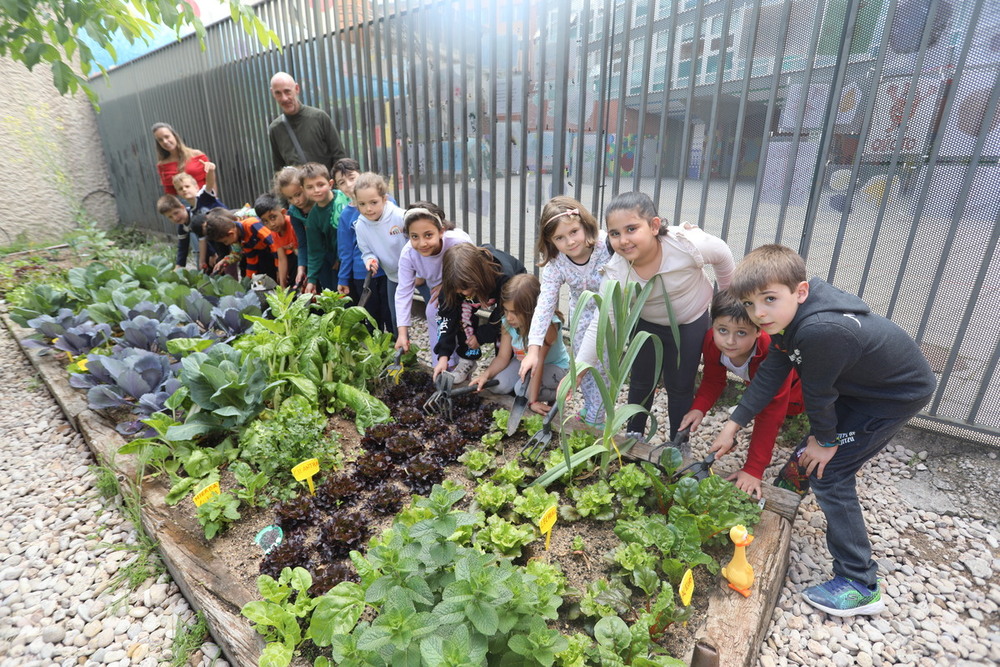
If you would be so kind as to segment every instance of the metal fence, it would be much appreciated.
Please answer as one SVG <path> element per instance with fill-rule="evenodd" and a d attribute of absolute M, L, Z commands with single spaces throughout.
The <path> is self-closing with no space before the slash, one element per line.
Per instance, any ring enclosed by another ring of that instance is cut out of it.
<path fill-rule="evenodd" d="M 302 101 L 329 111 L 350 153 L 369 168 L 390 176 L 396 200 L 433 199 L 474 236 L 530 261 L 539 207 L 553 194 L 570 193 L 598 214 L 613 194 L 629 190 L 646 191 L 669 221 L 688 220 L 727 240 L 737 257 L 763 243 L 780 242 L 799 250 L 812 272 L 861 297 L 913 334 L 939 376 L 939 388 L 922 421 L 966 438 L 1000 445 L 1000 383 L 994 373 L 1000 354 L 997 253 L 1000 207 L 1000 84 L 1000 0 L 606 0 L 484 0 L 476 3 L 423 0 L 272 0 L 258 5 L 258 12 L 279 35 L 284 51 L 264 50 L 230 21 L 209 28 L 204 51 L 192 37 L 111 71 L 109 81 L 95 80 L 101 99 L 100 125 L 122 219 L 153 229 L 169 229 L 154 213 L 159 190 L 150 125 L 166 121 L 219 164 L 222 200 L 235 207 L 268 188 L 272 166 L 265 128 L 279 111 L 269 96 L 268 78 L 279 69 L 292 73 L 302 86 Z"/>

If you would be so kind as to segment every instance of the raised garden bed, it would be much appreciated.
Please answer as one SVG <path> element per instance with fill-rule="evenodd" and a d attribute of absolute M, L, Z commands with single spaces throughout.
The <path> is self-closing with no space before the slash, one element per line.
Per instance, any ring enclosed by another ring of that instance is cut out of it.
<path fill-rule="evenodd" d="M 253 585 L 257 548 L 250 540 L 258 527 L 270 523 L 274 513 L 265 509 L 247 516 L 219 541 L 208 542 L 190 510 L 184 511 L 165 505 L 166 485 L 156 480 L 142 486 L 144 528 L 159 540 L 165 562 L 187 599 L 205 614 L 215 638 L 232 664 L 255 665 L 265 644 L 239 609 L 259 596 Z M 689 644 L 698 639 L 715 649 L 722 665 L 754 665 L 787 569 L 791 530 L 798 499 L 794 494 L 771 487 L 765 487 L 766 506 L 754 531 L 756 538 L 747 555 L 757 574 L 752 594 L 746 599 L 730 590 L 720 577 L 704 577 L 696 584 L 702 591 L 706 585 L 711 589 L 702 612 L 689 623 Z M 72 423 L 80 430 L 99 461 L 111 461 L 125 475 L 132 476 L 136 473 L 130 456 L 114 456 L 125 440 L 98 415 L 89 409 L 80 392 L 69 386 L 63 365 L 52 358 L 24 350 Z M 542 550 L 540 540 L 529 544 L 523 557 L 547 555 L 560 561 L 571 575 L 584 580 L 605 567 L 598 561 L 600 548 L 596 543 L 587 557 L 574 554 L 574 537 L 584 530 L 560 521 L 557 525 L 549 552 Z M 228 542 L 236 545 L 230 552 L 244 548 L 246 559 L 220 556 L 220 546 Z M 28 332 L 4 317 L 5 324 L 20 342 Z M 629 455 L 642 459 L 651 454 L 636 446 Z M 354 427 L 341 419 L 338 425 L 346 436 Z"/>

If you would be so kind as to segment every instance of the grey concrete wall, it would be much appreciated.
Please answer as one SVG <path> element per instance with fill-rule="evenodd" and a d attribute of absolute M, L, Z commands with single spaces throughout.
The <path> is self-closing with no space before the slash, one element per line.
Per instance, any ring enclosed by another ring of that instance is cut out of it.
<path fill-rule="evenodd" d="M 40 65 L 30 72 L 20 63 L 0 57 L 0 81 L 4 81 L 4 93 L 0 98 L 0 246 L 9 245 L 20 238 L 39 242 L 57 239 L 74 228 L 81 213 L 106 227 L 117 223 L 117 215 L 110 189 L 107 168 L 93 108 L 84 93 L 63 97 L 54 88 L 50 69 Z"/>

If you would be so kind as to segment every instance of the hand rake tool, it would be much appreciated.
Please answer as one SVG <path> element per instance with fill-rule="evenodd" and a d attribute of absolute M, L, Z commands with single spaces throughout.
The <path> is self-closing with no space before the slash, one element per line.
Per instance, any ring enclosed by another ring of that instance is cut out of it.
<path fill-rule="evenodd" d="M 519 454 L 524 456 L 528 461 L 535 462 L 550 445 L 553 433 L 551 424 L 559 410 L 554 404 L 542 422 L 542 428 L 533 435 L 527 442 Z"/>
<path fill-rule="evenodd" d="M 457 389 L 453 389 L 454 381 L 454 375 L 446 371 L 441 373 L 435 381 L 437 389 L 423 405 L 424 412 L 428 415 L 442 415 L 449 421 L 453 421 L 453 398 L 477 391 L 478 385 L 471 385 Z M 499 384 L 498 379 L 491 379 L 483 385 L 484 389 Z"/>

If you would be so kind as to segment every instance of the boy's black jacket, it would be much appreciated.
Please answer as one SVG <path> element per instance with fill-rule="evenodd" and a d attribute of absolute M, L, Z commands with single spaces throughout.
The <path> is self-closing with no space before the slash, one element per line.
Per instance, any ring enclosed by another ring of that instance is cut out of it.
<path fill-rule="evenodd" d="M 806 412 L 809 418 L 811 433 L 822 443 L 834 442 L 837 431 L 836 402 L 851 410 L 874 417 L 901 417 L 913 414 L 927 403 L 935 390 L 936 379 L 919 348 L 906 332 L 889 320 L 872 312 L 860 298 L 836 288 L 819 278 L 809 280 L 809 294 L 784 332 L 773 335 L 769 352 L 732 416 L 737 423 L 745 425 L 767 405 L 794 365 L 801 379 Z"/>
<path fill-rule="evenodd" d="M 502 290 L 507 281 L 515 275 L 526 272 L 524 265 L 520 260 L 505 252 L 497 249 L 490 244 L 484 244 L 480 247 L 486 248 L 491 254 L 494 262 L 499 268 L 501 272 L 490 298 L 494 300 L 497 305 L 490 314 L 487 325 L 498 327 L 503 315 L 503 309 L 500 304 Z M 434 349 L 435 356 L 450 356 L 457 347 L 457 337 L 461 314 L 461 306 L 453 307 L 448 306 L 443 295 L 439 295 L 440 303 L 440 308 L 438 316 L 439 334 L 439 340 Z"/>

